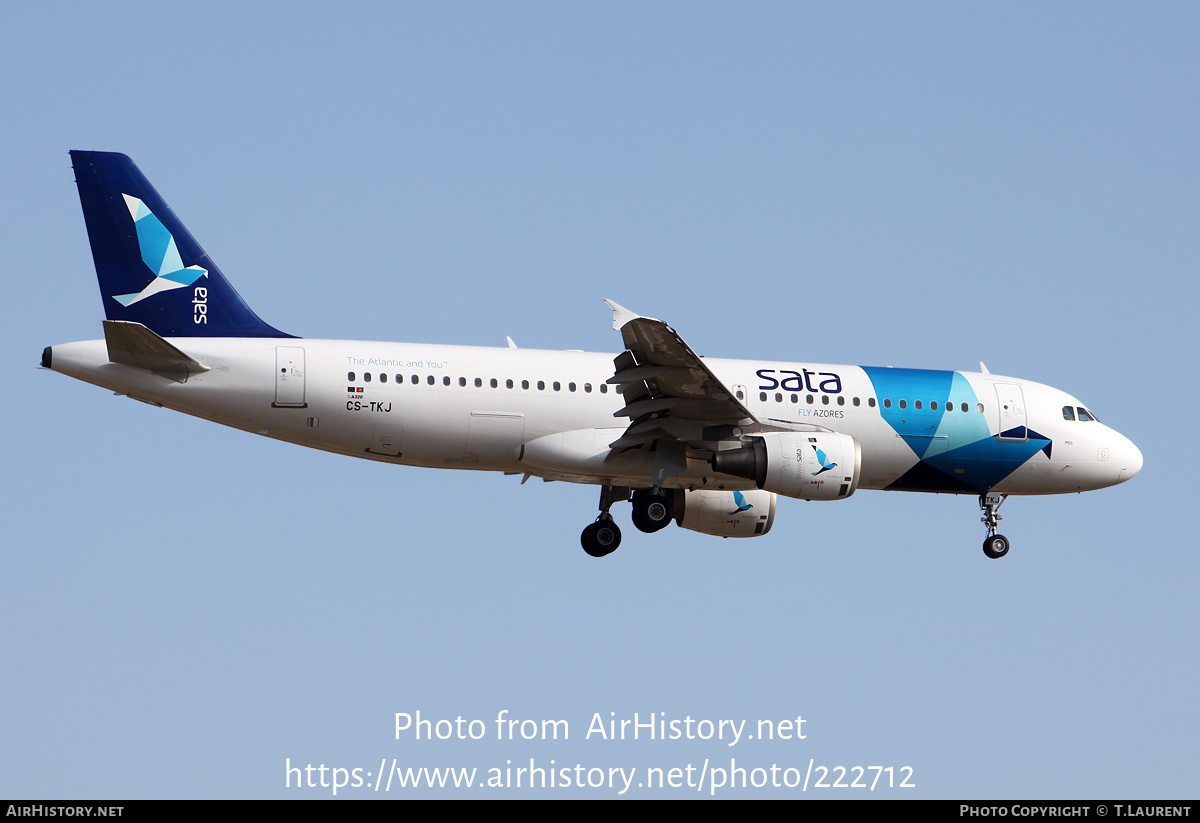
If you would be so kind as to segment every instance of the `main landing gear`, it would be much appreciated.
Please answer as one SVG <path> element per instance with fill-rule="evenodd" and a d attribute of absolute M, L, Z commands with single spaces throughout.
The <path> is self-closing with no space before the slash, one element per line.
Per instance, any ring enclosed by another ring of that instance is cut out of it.
<path fill-rule="evenodd" d="M 596 521 L 584 529 L 581 535 L 581 544 L 586 553 L 593 557 L 604 557 L 616 550 L 621 542 L 621 531 L 613 519 L 609 511 L 612 504 L 629 498 L 629 489 L 624 487 L 615 487 L 606 485 L 601 487 L 600 502 L 599 501 L 600 514 Z"/>
<path fill-rule="evenodd" d="M 584 529 L 581 536 L 581 544 L 586 553 L 593 557 L 603 557 L 613 552 L 619 547 L 621 540 L 621 533 L 619 528 L 608 513 L 604 513 L 595 522 Z"/>
<path fill-rule="evenodd" d="M 998 521 L 1003 518 L 997 511 L 1007 497 L 1005 494 L 986 493 L 979 497 L 980 506 L 984 513 L 981 520 L 987 528 L 988 534 L 983 543 L 983 550 L 986 556 L 993 559 L 998 559 L 1005 556 L 1011 547 L 1008 539 L 1002 535 L 996 533 Z"/>
<path fill-rule="evenodd" d="M 600 498 L 600 514 L 596 521 L 584 529 L 581 535 L 581 544 L 587 554 L 594 557 L 603 557 L 615 551 L 621 543 L 621 533 L 610 513 L 611 504 L 631 498 L 631 490 L 626 487 L 602 486 Z M 642 532 L 651 533 L 658 531 L 669 525 L 674 516 L 671 497 L 658 488 L 632 491 L 633 524 Z"/>
<path fill-rule="evenodd" d="M 654 533 L 669 525 L 673 517 L 673 508 L 669 497 L 660 489 L 634 491 L 632 498 L 633 514 L 632 520 L 636 528 L 645 533 Z"/>

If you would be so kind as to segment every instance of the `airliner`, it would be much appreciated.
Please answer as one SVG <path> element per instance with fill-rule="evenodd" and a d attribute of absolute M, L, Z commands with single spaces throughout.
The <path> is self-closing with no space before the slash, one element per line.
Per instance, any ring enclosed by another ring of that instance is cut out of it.
<path fill-rule="evenodd" d="M 41 366 L 143 402 L 302 446 L 398 465 L 486 471 L 599 486 L 599 515 L 581 533 L 582 548 L 594 558 L 611 554 L 622 541 L 611 507 L 629 500 L 635 528 L 649 534 L 670 525 L 720 537 L 755 537 L 771 531 L 779 496 L 812 501 L 844 500 L 860 488 L 977 495 L 986 532 L 983 551 L 991 559 L 1008 554 L 1010 541 L 998 532 L 999 508 L 1008 496 L 1090 491 L 1122 483 L 1138 473 L 1144 458 L 1131 441 L 1103 423 L 1077 398 L 1047 385 L 989 373 L 890 368 L 785 361 L 713 359 L 699 356 L 670 325 L 607 300 L 624 349 L 618 354 L 522 349 L 511 342 L 499 348 L 298 338 L 266 324 L 247 305 L 129 157 L 114 152 L 70 152 L 105 312 L 104 339 L 45 347 Z"/>

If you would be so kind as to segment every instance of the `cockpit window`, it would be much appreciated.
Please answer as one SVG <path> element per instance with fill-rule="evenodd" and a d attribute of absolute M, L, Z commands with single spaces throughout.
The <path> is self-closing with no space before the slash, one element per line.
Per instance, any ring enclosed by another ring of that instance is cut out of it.
<path fill-rule="evenodd" d="M 1076 419 L 1075 416 L 1074 408 L 1070 406 L 1065 406 L 1062 408 L 1062 412 L 1064 420 L 1073 421 Z"/>
<path fill-rule="evenodd" d="M 1095 419 L 1085 408 L 1081 407 L 1077 407 L 1078 415 L 1078 420 L 1086 422 L 1090 421 L 1094 421 Z"/>

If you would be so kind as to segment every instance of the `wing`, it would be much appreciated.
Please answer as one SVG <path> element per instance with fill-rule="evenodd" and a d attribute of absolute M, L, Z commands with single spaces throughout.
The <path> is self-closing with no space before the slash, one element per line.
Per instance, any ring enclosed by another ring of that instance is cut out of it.
<path fill-rule="evenodd" d="M 605 301 L 614 312 L 614 329 L 621 331 L 626 350 L 614 359 L 615 374 L 605 382 L 619 385 L 626 405 L 613 415 L 631 420 L 623 436 L 609 445 L 614 454 L 634 447 L 656 451 L 655 483 L 686 468 L 686 451 L 711 452 L 738 446 L 743 435 L 754 432 L 789 430 L 814 431 L 824 428 L 756 417 L 666 322 L 638 315 L 610 300 Z"/>
<path fill-rule="evenodd" d="M 626 405 L 613 415 L 631 419 L 630 429 L 640 429 L 640 433 L 629 430 L 613 447 L 618 448 L 650 442 L 655 429 L 682 441 L 725 439 L 720 431 L 711 431 L 705 436 L 704 428 L 751 426 L 758 422 L 744 404 L 718 379 L 680 336 L 663 321 L 639 316 L 612 301 L 606 300 L 614 312 L 614 328 L 621 332 L 626 350 L 615 359 L 615 374 L 605 382 L 620 385 Z"/>

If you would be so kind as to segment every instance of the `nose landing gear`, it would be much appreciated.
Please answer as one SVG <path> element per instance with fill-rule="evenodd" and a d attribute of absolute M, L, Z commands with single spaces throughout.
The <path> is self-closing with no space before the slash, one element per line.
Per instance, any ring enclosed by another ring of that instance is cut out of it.
<path fill-rule="evenodd" d="M 992 559 L 998 559 L 1005 556 L 1010 548 L 1010 541 L 1005 537 L 997 533 L 997 525 L 1002 516 L 998 513 L 998 509 L 1007 498 L 1006 494 L 987 493 L 980 496 L 979 500 L 980 506 L 984 513 L 981 520 L 987 528 L 988 534 L 983 543 L 983 550 L 986 556 Z"/>

